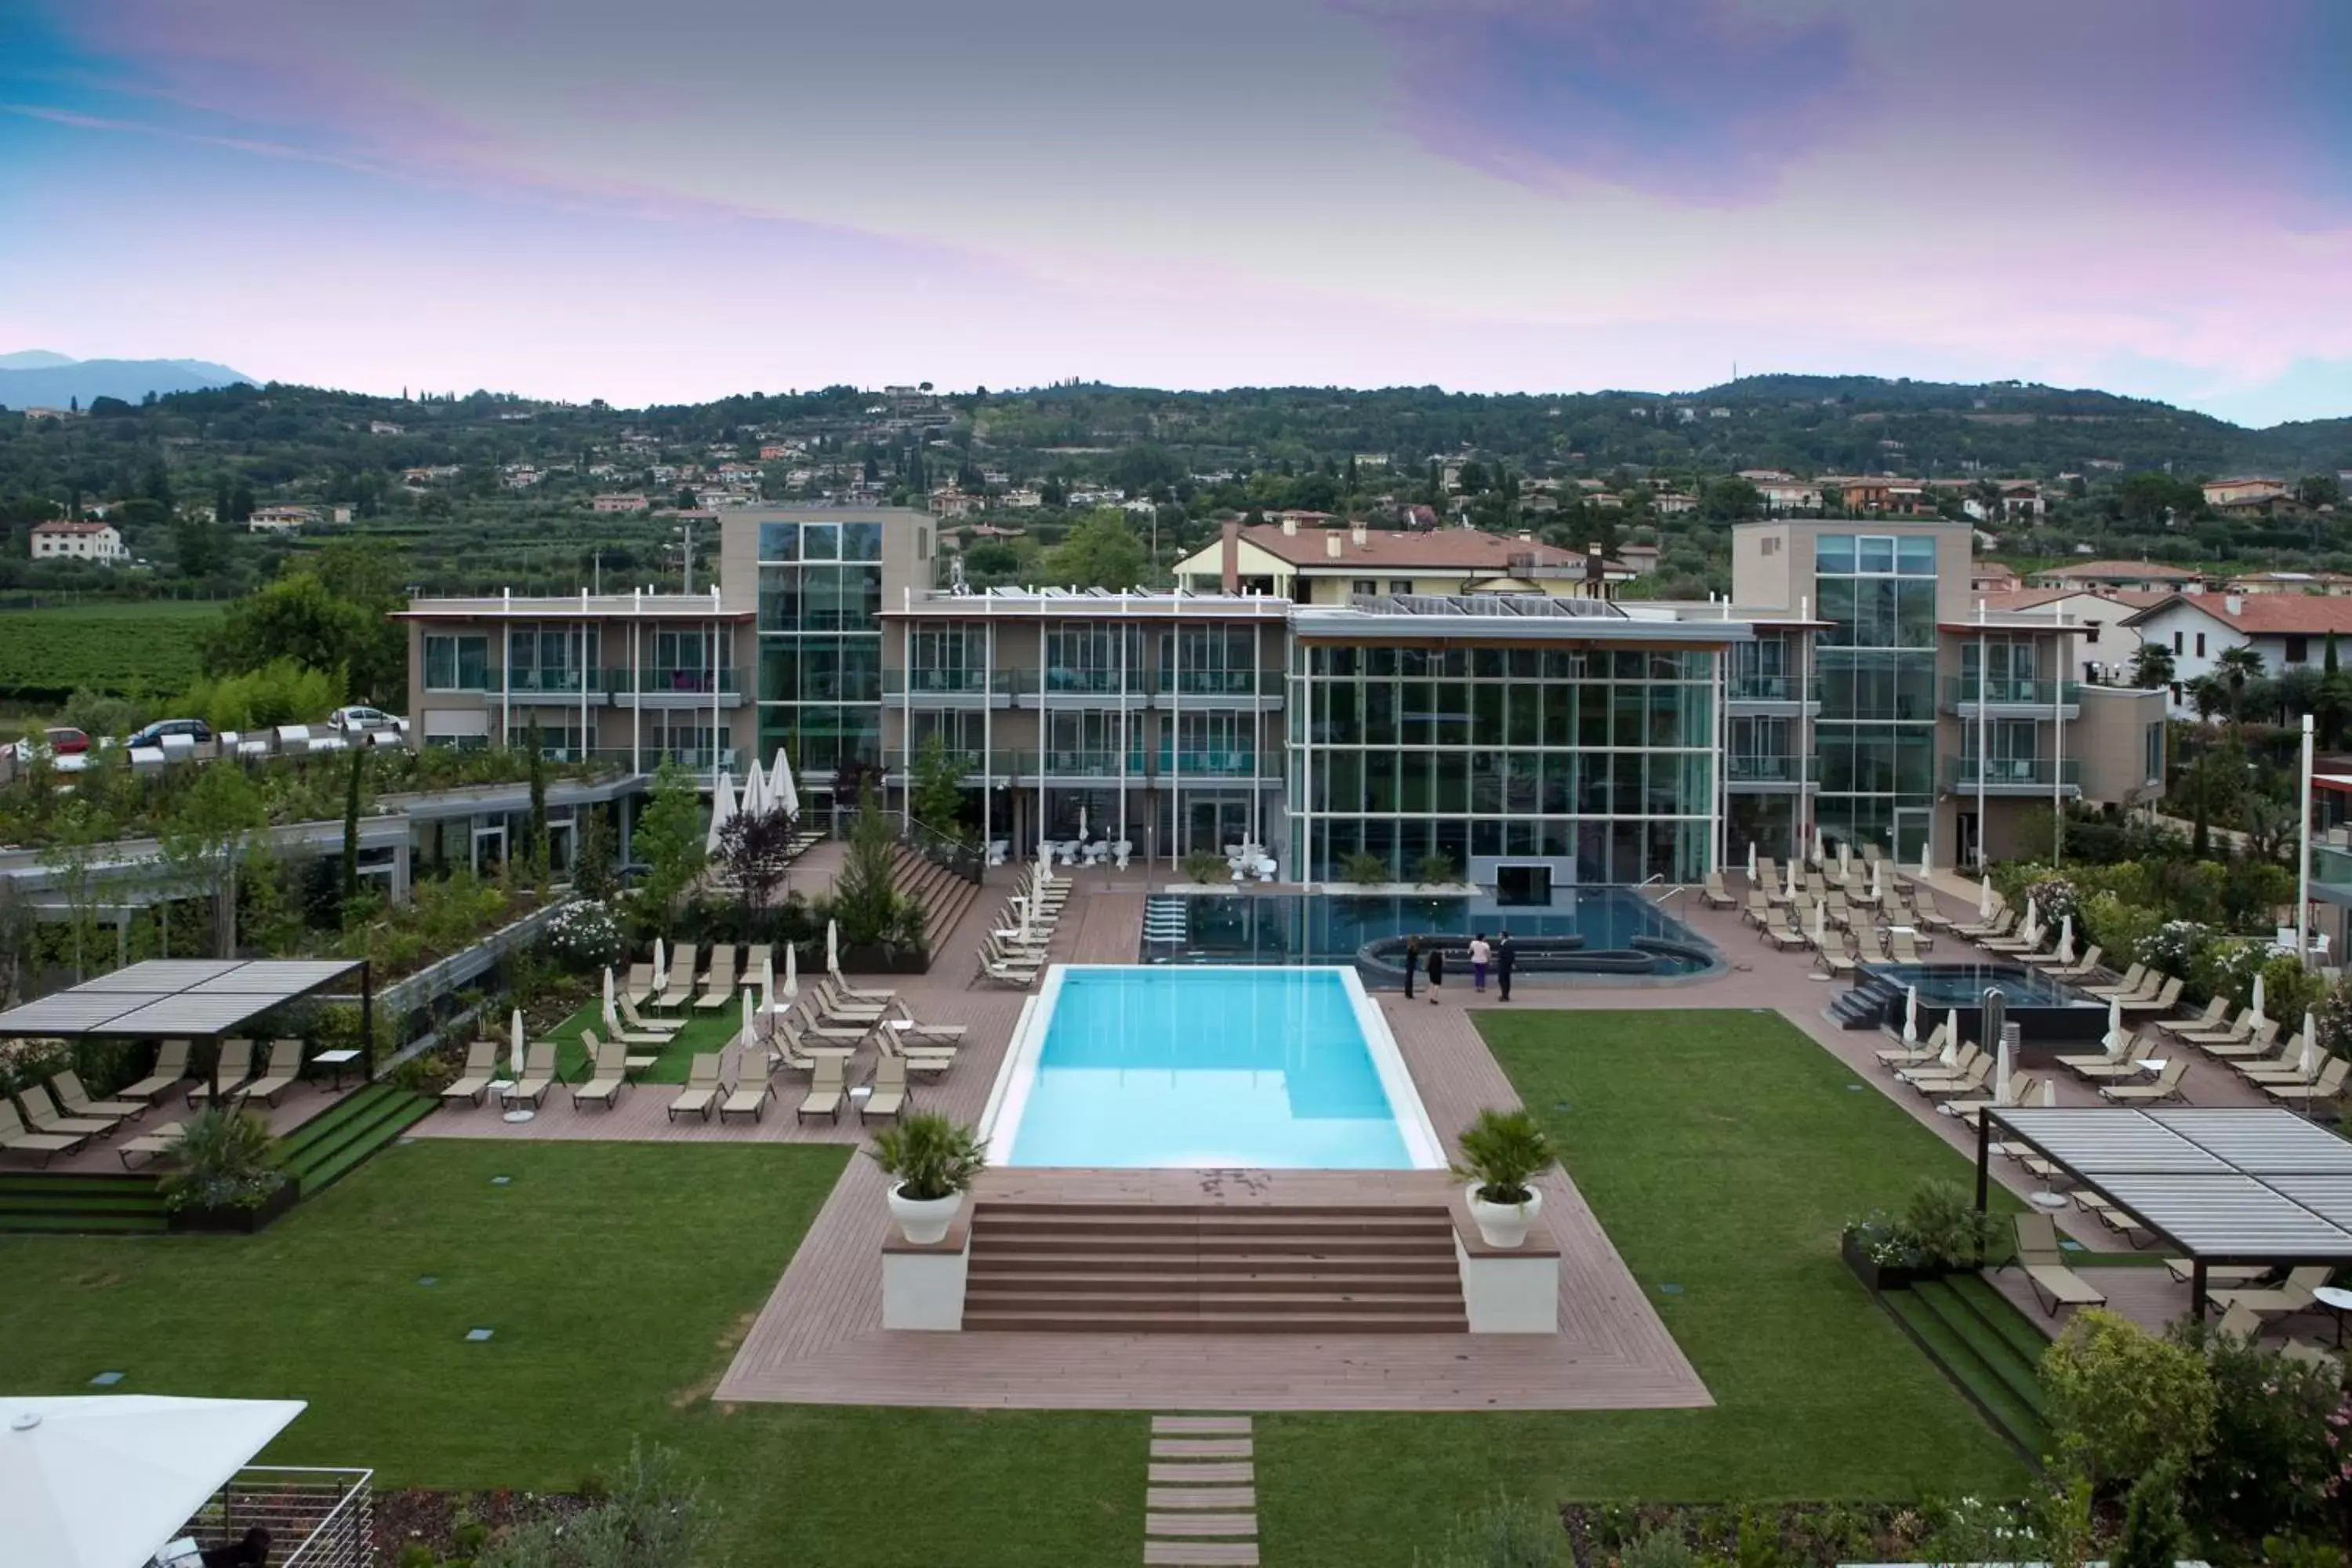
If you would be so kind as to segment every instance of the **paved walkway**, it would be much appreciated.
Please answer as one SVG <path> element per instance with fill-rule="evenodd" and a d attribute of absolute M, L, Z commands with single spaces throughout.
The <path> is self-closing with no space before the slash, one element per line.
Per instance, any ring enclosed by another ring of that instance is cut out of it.
<path fill-rule="evenodd" d="M 1152 1418 L 1148 1470 L 1143 1563 L 1148 1565 L 1254 1565 L 1259 1563 L 1252 1421 L 1247 1415 L 1159 1415 Z"/>

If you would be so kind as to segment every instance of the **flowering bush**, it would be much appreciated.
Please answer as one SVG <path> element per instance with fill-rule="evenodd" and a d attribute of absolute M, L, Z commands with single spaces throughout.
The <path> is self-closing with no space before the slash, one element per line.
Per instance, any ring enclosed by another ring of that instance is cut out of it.
<path fill-rule="evenodd" d="M 550 955 L 566 973 L 591 973 L 619 962 L 624 940 L 618 924 L 607 905 L 580 899 L 564 905 L 551 916 L 541 939 Z"/>
<path fill-rule="evenodd" d="M 2138 961 L 2168 973 L 2186 977 L 2192 961 L 2212 940 L 2211 929 L 2200 922 L 2189 921 L 2169 921 L 2158 927 L 2142 942 Z"/>
<path fill-rule="evenodd" d="M 2184 1498 L 2192 1521 L 2205 1537 L 2253 1542 L 2267 1535 L 2319 1532 L 2329 1525 L 2342 1481 L 2341 1463 L 2347 1410 L 2332 1369 L 2294 1360 L 2249 1341 L 2184 1321 L 2174 1329 L 2175 1339 L 2204 1354 L 2214 1394 L 2210 1447 L 2188 1468 Z"/>
<path fill-rule="evenodd" d="M 2221 939 L 2210 942 L 2192 956 L 2185 976 L 2193 991 L 2206 997 L 2226 996 L 2233 1008 L 2250 1005 L 2252 983 L 2270 957 L 2268 942 L 2241 939 Z M 2265 1012 L 2273 1016 L 2281 1016 L 2276 1007 L 2266 1002 Z"/>
<path fill-rule="evenodd" d="M 1842 1230 L 1842 1237 L 1853 1243 L 1870 1262 L 1882 1268 L 1927 1268 L 1935 1261 L 1929 1250 L 1904 1222 L 1876 1209 L 1859 1218 L 1848 1222 Z"/>
<path fill-rule="evenodd" d="M 2052 877 L 2032 882 L 2025 889 L 2025 896 L 2033 900 L 2045 924 L 2054 927 L 2066 918 L 2080 918 L 2082 899 L 2074 882 L 2064 878 Z"/>

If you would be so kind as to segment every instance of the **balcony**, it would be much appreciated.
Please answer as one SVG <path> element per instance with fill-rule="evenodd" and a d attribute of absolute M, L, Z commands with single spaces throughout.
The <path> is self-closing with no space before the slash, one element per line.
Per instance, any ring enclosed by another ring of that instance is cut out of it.
<path fill-rule="evenodd" d="M 1015 776 L 1032 779 L 1119 779 L 1122 772 L 1120 752 L 1115 748 L 1102 749 L 1019 751 L 1009 753 Z M 1124 775 L 1138 785 L 1147 781 L 1146 756 L 1140 748 L 1130 749 L 1125 755 Z"/>
<path fill-rule="evenodd" d="M 2312 893 L 2315 898 L 2341 906 L 2352 906 L 2352 848 L 2315 843 L 2312 847 L 2311 877 Z"/>
<path fill-rule="evenodd" d="M 1145 672 L 1140 667 L 1128 670 L 1048 667 L 1042 671 L 1042 696 L 1049 700 L 1100 701 L 1115 705 L 1149 696 Z"/>
<path fill-rule="evenodd" d="M 733 747 L 721 748 L 715 755 L 709 748 L 666 747 L 650 738 L 642 747 L 633 750 L 628 747 L 597 747 L 584 753 L 586 760 L 614 765 L 625 771 L 635 769 L 651 774 L 667 754 L 688 773 L 707 772 L 716 765 L 731 769 L 739 766 L 738 752 Z M 553 760 L 572 760 L 582 754 L 551 747 L 547 754 Z"/>
<path fill-rule="evenodd" d="M 584 695 L 593 700 L 600 700 L 606 689 L 606 672 L 595 669 L 561 668 L 509 669 L 502 687 L 493 686 L 489 695 L 502 694 L 516 702 L 567 701 L 577 704 Z"/>
<path fill-rule="evenodd" d="M 1278 704 L 1285 693 L 1286 677 L 1280 669 L 1162 669 L 1153 670 L 1150 688 L 1155 694 L 1180 701 L 1215 705 L 1221 701 L 1250 702 L 1269 698 Z"/>
<path fill-rule="evenodd" d="M 1985 710 L 1993 715 L 2017 717 L 2079 717 L 2081 682 L 2024 679 L 1995 679 L 1985 682 L 1973 675 L 1944 679 L 1942 709 L 1963 717 L 1977 717 L 1980 698 Z"/>
<path fill-rule="evenodd" d="M 1755 674 L 1731 677 L 1726 685 L 1727 704 L 1766 707 L 1801 705 L 1818 708 L 1822 700 L 1822 684 L 1818 679 L 1805 679 L 1787 675 Z"/>
<path fill-rule="evenodd" d="M 734 668 L 722 668 L 715 672 L 705 667 L 647 667 L 634 672 L 625 667 L 603 670 L 601 689 L 610 693 L 615 705 L 637 705 L 672 708 L 712 705 L 715 697 L 719 707 L 738 707 L 742 700 L 740 674 Z"/>
<path fill-rule="evenodd" d="M 944 754 L 956 763 L 959 776 L 973 785 L 981 783 L 983 773 L 983 753 L 977 750 L 950 749 Z M 902 781 L 909 774 L 910 756 L 920 756 L 919 747 L 913 754 L 903 749 L 887 750 L 883 754 L 884 773 L 895 781 Z M 1001 770 L 997 777 L 1004 777 Z"/>
<path fill-rule="evenodd" d="M 2080 763 L 2074 760 L 2059 763 L 2048 758 L 1993 758 L 1982 768 L 1980 780 L 1979 760 L 1971 756 L 1944 757 L 1941 765 L 1941 782 L 1944 792 L 1958 795 L 2080 795 Z"/>
<path fill-rule="evenodd" d="M 1214 778 L 1253 778 L 1258 776 L 1257 753 L 1249 748 L 1170 747 L 1162 744 L 1157 754 L 1157 771 L 1163 781 L 1172 775 L 1184 779 Z"/>
<path fill-rule="evenodd" d="M 1728 788 L 1759 793 L 1817 788 L 1819 780 L 1813 776 L 1811 757 L 1761 754 L 1734 754 L 1725 758 L 1725 780 Z"/>
<path fill-rule="evenodd" d="M 887 668 L 882 672 L 884 700 L 923 706 L 971 707 L 983 705 L 1006 706 L 1014 687 L 1015 671 L 998 671 L 992 683 L 985 668 L 916 668 L 910 669 Z"/>

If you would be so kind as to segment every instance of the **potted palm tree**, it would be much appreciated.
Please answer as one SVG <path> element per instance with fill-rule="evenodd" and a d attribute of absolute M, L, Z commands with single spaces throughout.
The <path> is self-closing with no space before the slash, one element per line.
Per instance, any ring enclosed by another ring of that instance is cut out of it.
<path fill-rule="evenodd" d="M 1469 1181 L 1468 1207 L 1485 1242 L 1500 1249 L 1522 1246 L 1530 1225 L 1541 1209 L 1541 1194 L 1532 1186 L 1532 1178 L 1553 1164 L 1557 1156 L 1542 1126 L 1526 1110 L 1483 1110 L 1459 1138 L 1462 1158 L 1454 1173 Z"/>
<path fill-rule="evenodd" d="M 871 1155 L 885 1172 L 898 1179 L 888 1194 L 889 1212 L 909 1243 L 927 1244 L 942 1240 L 961 1207 L 963 1194 L 984 1164 L 984 1152 L 973 1128 L 957 1125 L 936 1112 L 906 1116 L 901 1124 L 877 1132 Z"/>
<path fill-rule="evenodd" d="M 178 1166 L 160 1183 L 173 1230 L 255 1232 L 266 1226 L 299 1196 L 297 1187 L 271 1162 L 274 1144 L 265 1121 L 249 1111 L 214 1106 L 189 1119 L 176 1144 Z"/>

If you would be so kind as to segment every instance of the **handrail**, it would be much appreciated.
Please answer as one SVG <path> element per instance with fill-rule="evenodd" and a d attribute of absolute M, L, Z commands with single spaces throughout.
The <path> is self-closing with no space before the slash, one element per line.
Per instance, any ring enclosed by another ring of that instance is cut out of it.
<path fill-rule="evenodd" d="M 1663 873 L 1655 873 L 1635 885 L 1634 891 L 1655 908 L 1662 908 L 1668 900 L 1685 893 L 1688 890 L 1686 887 L 1676 885 L 1668 886 L 1664 893 L 1654 898 L 1648 898 L 1643 891 L 1653 884 L 1665 884 L 1667 879 Z"/>

